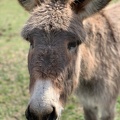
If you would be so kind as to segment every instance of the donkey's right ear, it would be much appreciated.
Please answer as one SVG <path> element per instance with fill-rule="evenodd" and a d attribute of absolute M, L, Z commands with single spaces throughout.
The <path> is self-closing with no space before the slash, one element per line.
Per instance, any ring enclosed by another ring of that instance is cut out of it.
<path fill-rule="evenodd" d="M 40 1 L 38 0 L 18 0 L 18 1 L 22 7 L 23 7 L 28 11 L 30 12 L 31 11 L 38 5 L 40 5 Z"/>

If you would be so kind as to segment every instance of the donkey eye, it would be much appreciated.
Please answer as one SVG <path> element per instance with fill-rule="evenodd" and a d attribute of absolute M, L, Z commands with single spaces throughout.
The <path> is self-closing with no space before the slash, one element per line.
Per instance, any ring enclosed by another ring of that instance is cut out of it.
<path fill-rule="evenodd" d="M 30 40 L 30 47 L 33 48 L 34 48 L 34 45 L 33 40 Z"/>
<path fill-rule="evenodd" d="M 78 41 L 74 41 L 76 42 L 72 42 L 68 43 L 68 49 L 70 50 L 75 48 L 81 43 Z"/>

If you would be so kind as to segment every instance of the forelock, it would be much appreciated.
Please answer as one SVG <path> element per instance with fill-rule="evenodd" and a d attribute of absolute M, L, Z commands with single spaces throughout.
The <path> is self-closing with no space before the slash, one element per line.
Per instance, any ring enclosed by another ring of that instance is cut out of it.
<path fill-rule="evenodd" d="M 44 30 L 48 32 L 55 29 L 61 29 L 65 31 L 74 32 L 72 33 L 77 32 L 77 34 L 79 34 L 83 31 L 80 29 L 78 29 L 76 32 L 76 28 L 80 28 L 81 28 L 82 24 L 81 26 L 80 20 L 78 16 L 74 14 L 73 13 L 70 7 L 70 6 L 62 4 L 56 3 L 57 4 L 50 3 L 48 4 L 41 4 L 43 5 L 36 7 L 38 8 L 35 8 L 31 15 L 30 19 L 29 19 L 24 27 L 22 32 L 22 36 L 27 37 L 27 36 L 31 30 L 32 31 L 35 28 L 37 28 L 41 30 Z M 80 37 L 82 37 L 81 35 Z"/>

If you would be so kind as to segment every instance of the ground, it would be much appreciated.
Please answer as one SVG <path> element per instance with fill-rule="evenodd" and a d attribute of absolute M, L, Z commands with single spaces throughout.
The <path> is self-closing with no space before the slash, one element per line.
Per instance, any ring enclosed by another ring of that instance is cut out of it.
<path fill-rule="evenodd" d="M 17 0 L 0 0 L 0 120 L 25 120 L 24 112 L 26 108 L 28 102 L 29 96 L 29 87 L 28 89 L 29 83 L 29 79 L 27 67 L 27 55 L 29 47 L 29 44 L 20 37 L 20 31 L 22 27 L 27 19 L 29 15 L 27 12 L 26 12 L 18 5 Z M 83 120 L 83 113 L 78 101 L 75 96 L 73 96 L 69 99 L 69 103 L 68 103 L 62 116 L 62 120 Z M 120 99 L 119 97 L 117 104 L 117 108 L 116 112 L 117 116 L 116 120 L 120 120 Z"/>

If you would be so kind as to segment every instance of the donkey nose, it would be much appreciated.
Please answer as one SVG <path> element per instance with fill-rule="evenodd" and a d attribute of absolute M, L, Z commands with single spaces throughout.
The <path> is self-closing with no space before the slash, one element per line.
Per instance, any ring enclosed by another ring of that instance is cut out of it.
<path fill-rule="evenodd" d="M 49 108 L 49 110 L 45 110 L 39 113 L 37 111 L 37 113 L 29 108 L 31 107 L 29 105 L 25 113 L 26 117 L 27 120 L 56 120 L 57 119 L 57 115 L 55 111 L 55 108 L 53 107 Z"/>

